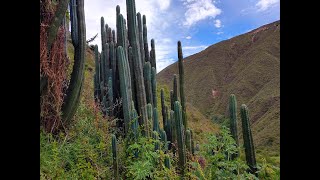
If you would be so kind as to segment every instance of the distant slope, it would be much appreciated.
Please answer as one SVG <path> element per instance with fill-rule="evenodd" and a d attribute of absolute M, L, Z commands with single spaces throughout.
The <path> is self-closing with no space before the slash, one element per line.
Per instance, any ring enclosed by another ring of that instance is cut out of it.
<path fill-rule="evenodd" d="M 254 142 L 259 149 L 264 149 L 276 152 L 280 152 L 280 51 L 280 21 L 276 21 L 239 36 L 212 45 L 203 51 L 188 57 L 184 59 L 185 75 L 185 90 L 187 102 L 196 108 L 202 113 L 209 118 L 219 115 L 228 116 L 228 99 L 231 92 L 236 95 L 239 109 L 242 104 L 246 104 L 249 108 L 253 130 Z M 172 90 L 172 78 L 174 73 L 178 74 L 178 67 L 176 62 L 163 70 L 157 75 L 157 82 L 161 84 L 167 84 Z M 216 94 L 214 98 L 213 94 Z"/>

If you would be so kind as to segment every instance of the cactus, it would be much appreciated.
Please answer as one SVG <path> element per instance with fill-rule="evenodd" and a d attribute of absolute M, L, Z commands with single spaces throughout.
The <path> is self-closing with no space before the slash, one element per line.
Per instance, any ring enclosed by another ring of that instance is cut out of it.
<path fill-rule="evenodd" d="M 247 165 L 249 166 L 251 173 L 256 174 L 257 169 L 256 162 L 254 146 L 251 132 L 250 123 L 249 117 L 248 110 L 247 106 L 244 104 L 242 104 L 241 109 L 242 128 L 243 132 L 243 136 L 245 151 Z"/>
<path fill-rule="evenodd" d="M 77 14 L 75 10 L 76 8 L 76 0 L 70 0 L 69 4 L 70 8 L 70 12 L 71 28 L 71 34 L 72 44 L 76 44 L 78 43 L 77 39 L 78 35 L 77 24 Z"/>
<path fill-rule="evenodd" d="M 152 136 L 152 137 L 155 141 L 155 151 L 160 150 L 160 145 L 158 132 L 157 131 L 153 131 Z"/>
<path fill-rule="evenodd" d="M 156 70 L 153 66 L 151 69 L 151 81 L 152 91 L 153 101 L 152 99 L 153 103 L 153 107 L 157 108 L 157 91 L 156 76 Z"/>
<path fill-rule="evenodd" d="M 128 62 L 125 56 L 123 48 L 120 46 L 118 46 L 117 51 L 117 59 L 119 62 L 119 66 L 120 86 L 122 100 L 123 108 L 123 113 L 125 125 L 125 133 L 128 133 L 129 123 L 131 119 L 131 110 L 132 100 L 130 75 L 130 71 Z"/>
<path fill-rule="evenodd" d="M 190 154 L 192 153 L 191 138 L 191 134 L 190 130 L 186 130 L 186 139 L 185 144 L 186 142 L 186 148 Z"/>
<path fill-rule="evenodd" d="M 116 7 L 116 23 L 117 37 L 117 43 L 116 47 L 120 46 L 119 45 L 118 43 L 120 42 L 119 36 L 120 38 L 119 34 L 121 31 L 119 29 L 119 24 L 120 20 L 119 19 L 120 11 L 120 7 L 118 4 Z"/>
<path fill-rule="evenodd" d="M 133 66 L 135 77 L 135 86 L 136 90 L 135 92 L 137 95 L 137 109 L 140 116 L 141 117 L 139 122 L 143 127 L 143 131 L 142 131 L 145 136 L 149 136 L 149 129 L 147 121 L 147 112 L 146 107 L 147 103 L 146 98 L 144 81 L 143 74 L 143 68 L 141 58 L 141 54 L 139 42 L 138 37 L 136 17 L 136 15 L 135 0 L 126 0 L 127 10 L 128 30 L 128 34 L 129 44 L 131 45 L 133 54 Z"/>
<path fill-rule="evenodd" d="M 176 122 L 174 114 L 174 112 L 172 109 L 170 112 L 171 129 L 171 142 L 174 143 L 177 141 L 176 126 L 175 122 L 176 124 Z"/>
<path fill-rule="evenodd" d="M 168 154 L 166 155 L 165 156 L 164 163 L 166 168 L 170 169 L 171 165 L 170 160 L 170 158 Z"/>
<path fill-rule="evenodd" d="M 158 113 L 157 108 L 154 108 L 153 111 L 153 131 L 157 131 L 159 134 L 160 131 L 158 117 Z"/>
<path fill-rule="evenodd" d="M 136 95 L 135 90 L 136 88 L 135 87 L 134 78 L 135 80 L 134 75 L 134 69 L 132 68 L 133 66 L 133 56 L 132 47 L 129 47 L 128 50 L 128 58 L 130 70 L 131 77 L 132 93 L 132 98 L 136 107 L 137 107 Z"/>
<path fill-rule="evenodd" d="M 184 89 L 184 70 L 183 59 L 183 55 L 182 50 L 181 43 L 182 42 L 178 41 L 178 55 L 179 73 L 179 79 L 180 97 L 182 109 L 182 116 L 184 128 L 187 129 L 187 125 L 186 108 L 185 100 Z"/>
<path fill-rule="evenodd" d="M 71 76 L 70 82 L 62 108 L 62 118 L 63 122 L 69 122 L 74 115 L 79 104 L 82 90 L 82 86 L 84 81 L 84 67 L 85 61 L 86 39 L 86 31 L 84 11 L 84 0 L 78 0 L 77 3 L 76 11 L 77 15 L 77 30 L 78 34 L 77 39 L 77 44 L 74 44 L 74 63 L 73 70 Z M 62 14 L 65 15 L 65 13 Z"/>
<path fill-rule="evenodd" d="M 143 30 L 141 19 L 141 15 L 139 11 L 137 14 L 138 29 L 139 43 L 140 47 L 141 61 L 141 62 L 143 66 L 145 61 L 144 46 L 143 33 L 142 28 Z"/>
<path fill-rule="evenodd" d="M 115 34 L 115 30 L 112 30 L 112 39 L 113 37 L 112 41 L 115 45 L 116 43 L 116 38 L 115 40 L 116 35 Z"/>
<path fill-rule="evenodd" d="M 105 51 L 106 45 L 105 47 L 106 41 L 106 37 L 105 24 L 104 17 L 101 17 L 101 42 L 102 44 L 101 49 L 102 47 L 101 54 L 101 59 L 100 64 L 101 62 L 100 66 L 101 70 L 101 81 L 105 83 L 106 79 L 105 78 L 105 69 L 106 65 L 105 62 L 106 64 L 105 57 Z"/>
<path fill-rule="evenodd" d="M 113 160 L 113 164 L 114 176 L 116 180 L 120 179 L 119 178 L 119 168 L 118 164 L 117 151 L 116 137 L 113 133 L 112 138 L 112 148 Z"/>
<path fill-rule="evenodd" d="M 173 90 L 170 90 L 170 100 L 171 110 L 174 110 L 174 101 L 175 103 L 174 99 L 174 95 Z"/>
<path fill-rule="evenodd" d="M 186 167 L 186 150 L 184 142 L 184 131 L 183 127 L 182 116 L 181 107 L 179 101 L 175 101 L 174 109 L 175 123 L 176 132 L 177 136 L 178 148 L 179 161 L 178 161 L 182 176 L 184 176 L 184 171 Z"/>
<path fill-rule="evenodd" d="M 146 21 L 146 17 L 147 16 L 143 15 L 143 34 L 144 52 L 145 60 L 146 62 L 150 62 L 149 50 L 148 45 L 147 30 Z"/>
<path fill-rule="evenodd" d="M 231 135 L 234 139 L 236 143 L 236 144 L 239 148 L 239 143 L 237 129 L 237 105 L 236 98 L 234 94 L 231 94 L 230 97 L 229 102 L 229 106 L 230 122 L 230 127 Z M 232 155 L 232 159 L 236 158 L 240 154 L 236 153 Z"/>
<path fill-rule="evenodd" d="M 166 112 L 168 115 L 166 128 L 167 140 L 170 142 L 172 142 L 172 126 L 173 126 L 172 122 L 173 122 L 171 118 L 170 113 L 171 109 L 170 111 L 166 105 L 166 111 L 168 112 Z M 168 148 L 171 149 L 171 145 L 170 143 Z"/>
<path fill-rule="evenodd" d="M 167 136 L 165 131 L 163 130 L 161 130 L 160 133 L 161 141 L 162 141 L 164 146 L 162 147 L 164 147 L 164 151 L 167 151 L 168 149 Z"/>
<path fill-rule="evenodd" d="M 156 61 L 155 46 L 154 39 L 151 39 L 151 44 L 150 57 L 151 67 L 154 67 L 156 70 Z"/>
<path fill-rule="evenodd" d="M 107 30 L 107 43 L 109 43 L 113 41 L 112 33 L 112 29 L 109 27 Z"/>
<path fill-rule="evenodd" d="M 150 62 L 145 62 L 144 65 L 144 78 L 146 94 L 147 103 L 153 104 L 152 88 L 151 85 L 151 66 Z"/>
<path fill-rule="evenodd" d="M 100 78 L 100 72 L 99 57 L 98 46 L 96 45 L 94 46 L 95 60 L 95 79 L 96 77 L 95 82 L 96 82 L 95 85 L 96 92 L 95 93 L 96 98 L 101 100 L 100 97 L 100 85 L 99 85 L 101 81 Z"/>
<path fill-rule="evenodd" d="M 104 53 L 103 57 L 105 58 L 103 58 L 104 62 L 104 68 L 103 66 L 104 71 L 104 75 L 105 83 L 104 81 L 105 86 L 107 85 L 109 77 L 110 61 L 110 54 L 109 49 L 110 51 L 109 43 L 107 43 L 103 46 L 105 46 L 105 49 L 103 53 Z"/>
<path fill-rule="evenodd" d="M 173 85 L 173 98 L 174 102 L 177 101 L 179 101 L 178 96 L 178 89 L 177 80 L 177 76 L 178 75 L 174 74 Z"/>
<path fill-rule="evenodd" d="M 149 102 L 147 105 L 147 109 L 148 123 L 150 126 L 150 128 L 152 123 L 153 125 L 153 108 L 151 104 Z"/>
<path fill-rule="evenodd" d="M 167 127 L 167 117 L 165 104 L 164 95 L 164 91 L 162 87 L 160 92 L 161 102 L 161 106 L 163 121 L 163 127 L 166 132 L 167 132 L 166 125 Z"/>
<path fill-rule="evenodd" d="M 137 140 L 138 138 L 138 129 L 139 125 L 138 120 L 138 115 L 136 111 L 133 106 L 135 105 L 132 105 L 133 109 L 132 112 L 132 116 L 131 129 L 133 134 L 134 140 Z"/>
<path fill-rule="evenodd" d="M 109 77 L 108 84 L 108 110 L 109 110 L 108 112 L 109 116 L 113 116 L 113 88 L 112 81 L 112 77 Z"/>

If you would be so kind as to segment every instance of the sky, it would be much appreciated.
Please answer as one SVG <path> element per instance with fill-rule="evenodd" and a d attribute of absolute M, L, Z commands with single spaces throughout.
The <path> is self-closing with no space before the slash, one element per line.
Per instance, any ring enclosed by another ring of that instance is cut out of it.
<path fill-rule="evenodd" d="M 280 0 L 135 0 L 136 4 L 136 12 L 146 16 L 148 32 L 149 51 L 151 38 L 155 40 L 155 46 L 157 66 L 157 71 L 159 72 L 169 65 L 178 60 L 177 49 L 177 43 L 180 39 L 182 46 L 183 56 L 186 57 L 199 52 L 211 45 L 219 42 L 247 32 L 266 24 L 271 23 L 280 19 Z M 127 19 L 126 10 L 126 0 L 85 0 L 86 37 L 89 39 L 98 33 L 97 38 L 91 44 L 97 44 L 101 52 L 100 19 L 103 15 L 105 21 L 112 29 L 116 29 L 116 6 L 119 5 L 121 14 Z"/>

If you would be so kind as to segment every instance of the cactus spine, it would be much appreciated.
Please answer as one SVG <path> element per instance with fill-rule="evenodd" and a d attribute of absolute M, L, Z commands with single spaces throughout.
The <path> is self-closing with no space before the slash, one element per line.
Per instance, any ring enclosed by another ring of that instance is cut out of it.
<path fill-rule="evenodd" d="M 145 136 L 149 136 L 149 129 L 147 121 L 147 115 L 146 104 L 147 106 L 144 81 L 143 74 L 143 70 L 141 58 L 139 41 L 137 35 L 136 11 L 135 4 L 135 0 L 126 0 L 127 9 L 128 31 L 128 36 L 129 42 L 132 48 L 133 56 L 133 65 L 135 77 L 135 85 L 137 97 L 137 107 L 139 115 L 141 116 L 140 123 L 143 127 L 143 133 Z"/>
<path fill-rule="evenodd" d="M 184 176 L 184 172 L 186 165 L 186 150 L 184 142 L 184 132 L 183 127 L 182 116 L 181 107 L 179 101 L 175 101 L 174 109 L 175 123 L 177 136 L 178 148 L 179 160 L 178 162 L 181 169 L 181 173 L 183 177 Z"/>
<path fill-rule="evenodd" d="M 182 42 L 178 41 L 178 53 L 179 75 L 179 79 L 180 97 L 182 109 L 182 117 L 185 130 L 187 128 L 187 124 L 186 107 L 185 101 L 184 88 L 184 70 L 183 59 L 183 55 L 182 50 L 181 43 Z"/>
<path fill-rule="evenodd" d="M 120 82 L 120 86 L 121 94 L 123 105 L 123 111 L 125 126 L 125 133 L 128 133 L 129 123 L 131 119 L 131 106 L 132 98 L 131 89 L 130 72 L 129 65 L 127 60 L 125 57 L 124 51 L 122 47 L 120 46 L 118 46 L 117 51 L 117 59 L 119 62 L 119 68 Z"/>
<path fill-rule="evenodd" d="M 77 39 L 77 43 L 73 45 L 75 46 L 74 53 L 74 63 L 73 70 L 71 75 L 70 84 L 67 91 L 67 95 L 64 101 L 64 103 L 62 107 L 62 120 L 65 122 L 69 122 L 74 115 L 79 104 L 81 95 L 84 78 L 85 51 L 86 47 L 86 28 L 85 24 L 84 5 L 84 0 L 78 0 L 77 3 L 76 11 L 77 15 L 77 30 L 78 34 Z M 66 6 L 67 8 L 67 3 Z"/>
<path fill-rule="evenodd" d="M 246 160 L 247 164 L 250 168 L 251 173 L 255 174 L 257 170 L 255 154 L 253 141 L 251 132 L 250 123 L 249 117 L 248 110 L 247 106 L 244 104 L 242 104 L 241 109 L 242 128 L 243 132 L 243 137 L 245 149 Z"/>
<path fill-rule="evenodd" d="M 118 165 L 117 150 L 116 137 L 113 133 L 112 138 L 112 148 L 113 160 L 113 164 L 114 176 L 116 180 L 120 179 L 119 178 L 119 170 Z"/>

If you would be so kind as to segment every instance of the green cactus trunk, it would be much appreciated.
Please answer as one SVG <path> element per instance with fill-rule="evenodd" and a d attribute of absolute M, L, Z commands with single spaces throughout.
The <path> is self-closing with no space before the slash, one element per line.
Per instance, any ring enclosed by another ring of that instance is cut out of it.
<path fill-rule="evenodd" d="M 131 124 L 131 128 L 133 135 L 134 141 L 137 141 L 138 137 L 138 129 L 139 125 L 138 120 L 138 115 L 135 109 L 133 109 L 132 112 L 132 120 L 130 124 Z"/>
<path fill-rule="evenodd" d="M 136 107 L 137 107 L 136 95 L 135 90 L 136 90 L 135 85 L 135 81 L 133 65 L 133 56 L 132 47 L 129 47 L 128 50 L 128 58 L 130 69 L 131 77 L 132 93 L 132 98 Z"/>
<path fill-rule="evenodd" d="M 159 134 L 157 131 L 153 131 L 152 136 L 152 137 L 155 141 L 155 151 L 160 150 Z"/>
<path fill-rule="evenodd" d="M 174 110 L 174 101 L 175 103 L 174 98 L 174 94 L 173 90 L 170 90 L 170 100 L 171 110 Z"/>
<path fill-rule="evenodd" d="M 120 46 L 118 46 L 117 51 L 117 58 L 119 62 L 119 68 L 120 84 L 121 96 L 122 98 L 123 112 L 125 127 L 125 132 L 127 135 L 129 128 L 129 123 L 131 119 L 131 112 L 132 106 L 131 108 L 132 102 L 132 96 L 131 87 L 131 83 L 130 78 L 131 80 L 130 73 L 129 64 L 125 56 L 123 48 Z"/>
<path fill-rule="evenodd" d="M 171 128 L 171 133 L 172 131 L 171 136 L 171 141 L 172 143 L 176 143 L 177 139 L 176 122 L 174 114 L 174 112 L 172 109 L 170 112 Z"/>
<path fill-rule="evenodd" d="M 108 84 L 108 112 L 109 116 L 113 116 L 113 88 L 112 77 L 109 77 Z"/>
<path fill-rule="evenodd" d="M 162 87 L 160 92 L 161 102 L 161 106 L 163 121 L 163 128 L 167 133 L 166 125 L 167 127 L 167 118 L 168 116 L 166 112 L 166 109 L 164 97 L 164 91 Z"/>
<path fill-rule="evenodd" d="M 186 148 L 190 154 L 192 153 L 191 138 L 191 134 L 190 130 L 186 130 L 186 143 L 185 141 L 186 145 Z"/>
<path fill-rule="evenodd" d="M 168 149 L 167 136 L 165 131 L 163 130 L 160 131 L 161 140 L 163 143 L 163 150 L 166 152 Z"/>
<path fill-rule="evenodd" d="M 157 108 L 157 90 L 156 75 L 156 70 L 153 66 L 151 69 L 151 79 L 152 87 L 152 91 L 153 101 L 152 99 L 153 103 L 153 107 Z"/>
<path fill-rule="evenodd" d="M 179 84 L 180 92 L 180 97 L 182 109 L 182 115 L 184 128 L 187 129 L 187 124 L 186 107 L 185 101 L 184 86 L 184 70 L 183 59 L 183 55 L 182 50 L 181 43 L 182 42 L 178 41 L 178 55 L 179 73 L 179 80 L 180 86 Z"/>
<path fill-rule="evenodd" d="M 74 115 L 79 104 L 82 90 L 82 87 L 84 79 L 84 66 L 85 62 L 86 42 L 86 28 L 85 24 L 84 5 L 84 0 L 78 0 L 77 3 L 76 14 L 77 12 L 77 27 L 78 35 L 77 39 L 78 43 L 74 45 L 74 63 L 73 70 L 71 75 L 70 84 L 67 91 L 67 95 L 65 99 L 64 98 L 64 103 L 62 107 L 62 118 L 63 122 L 69 122 Z"/>
<path fill-rule="evenodd" d="M 155 44 L 154 39 L 151 39 L 151 46 L 150 57 L 151 67 L 154 67 L 156 70 L 156 59 L 155 48 Z"/>
<path fill-rule="evenodd" d="M 144 50 L 145 62 L 150 62 L 149 49 L 148 45 L 147 30 L 146 21 L 146 17 L 147 16 L 143 15 L 143 36 L 144 46 Z"/>
<path fill-rule="evenodd" d="M 237 105 L 236 98 L 234 94 L 231 94 L 230 97 L 229 102 L 229 106 L 230 122 L 230 127 L 231 135 L 234 139 L 236 143 L 236 144 L 239 148 L 238 132 L 237 129 Z M 232 155 L 232 159 L 238 157 L 239 153 L 237 153 Z"/>
<path fill-rule="evenodd" d="M 141 15 L 139 11 L 137 14 L 138 29 L 139 41 L 140 48 L 141 60 L 142 65 L 144 65 L 145 60 L 144 53 L 144 47 L 143 32 L 143 28 L 142 24 Z"/>
<path fill-rule="evenodd" d="M 174 101 L 179 101 L 178 96 L 178 87 L 177 80 L 177 76 L 178 75 L 174 74 L 173 85 L 173 101 L 176 102 Z"/>
<path fill-rule="evenodd" d="M 147 109 L 148 121 L 149 127 L 153 127 L 151 126 L 153 123 L 153 108 L 151 104 L 149 102 L 147 105 Z"/>
<path fill-rule="evenodd" d="M 100 93 L 101 93 L 100 86 L 101 79 L 100 78 L 100 70 L 99 57 L 98 46 L 96 45 L 94 46 L 95 60 L 95 87 L 96 91 L 95 92 L 95 99 L 102 101 L 101 100 Z"/>
<path fill-rule="evenodd" d="M 244 104 L 242 104 L 241 109 L 242 128 L 243 132 L 243 136 L 245 151 L 247 165 L 249 166 L 251 173 L 256 174 L 257 169 L 256 162 L 254 146 L 252 136 L 249 117 L 248 110 L 247 106 Z"/>
<path fill-rule="evenodd" d="M 159 122 L 158 117 L 158 113 L 157 108 L 154 108 L 153 111 L 153 131 L 155 131 L 159 133 L 160 133 Z"/>
<path fill-rule="evenodd" d="M 119 98 L 119 88 L 117 81 L 117 75 L 120 73 L 118 73 L 116 57 L 115 47 L 114 42 L 110 42 L 110 47 L 109 45 L 110 51 L 109 49 L 110 59 L 110 69 L 112 69 L 112 73 L 109 73 L 109 77 L 112 77 L 112 84 L 114 96 L 114 103 L 116 98 Z"/>
<path fill-rule="evenodd" d="M 117 149 L 116 136 L 114 135 L 112 135 L 112 148 L 113 160 L 113 164 L 114 178 L 117 180 L 119 179 L 119 169 L 118 162 L 117 153 Z"/>
<path fill-rule="evenodd" d="M 126 0 L 127 9 L 128 31 L 128 36 L 129 42 L 132 48 L 133 56 L 133 65 L 136 85 L 135 85 L 137 97 L 137 107 L 138 113 L 141 117 L 139 121 L 142 127 L 142 131 L 145 136 L 149 136 L 149 129 L 147 121 L 147 111 L 146 107 L 147 103 L 146 98 L 144 81 L 143 74 L 143 66 L 142 66 L 140 46 L 139 44 L 137 28 L 136 15 L 135 0 Z"/>
<path fill-rule="evenodd" d="M 186 163 L 186 150 L 184 138 L 184 131 L 183 127 L 182 116 L 181 107 L 179 101 L 175 101 L 174 109 L 175 123 L 176 131 L 177 135 L 178 149 L 179 160 L 178 162 L 180 169 L 182 177 L 184 177 L 185 173 Z"/>
<path fill-rule="evenodd" d="M 152 88 L 151 83 L 151 66 L 150 62 L 145 62 L 144 65 L 144 78 L 146 94 L 147 99 L 147 103 L 153 104 Z"/>
<path fill-rule="evenodd" d="M 106 83 L 105 74 L 106 74 L 105 70 L 106 68 L 105 51 L 106 45 L 105 47 L 106 41 L 106 37 L 105 24 L 104 17 L 101 17 L 101 44 L 102 42 L 101 46 L 102 50 L 101 51 L 101 65 L 100 63 L 101 71 L 101 81 L 105 84 L 106 84 L 105 81 Z"/>
<path fill-rule="evenodd" d="M 170 159 L 169 155 L 165 155 L 164 163 L 166 168 L 170 169 L 171 167 Z"/>

